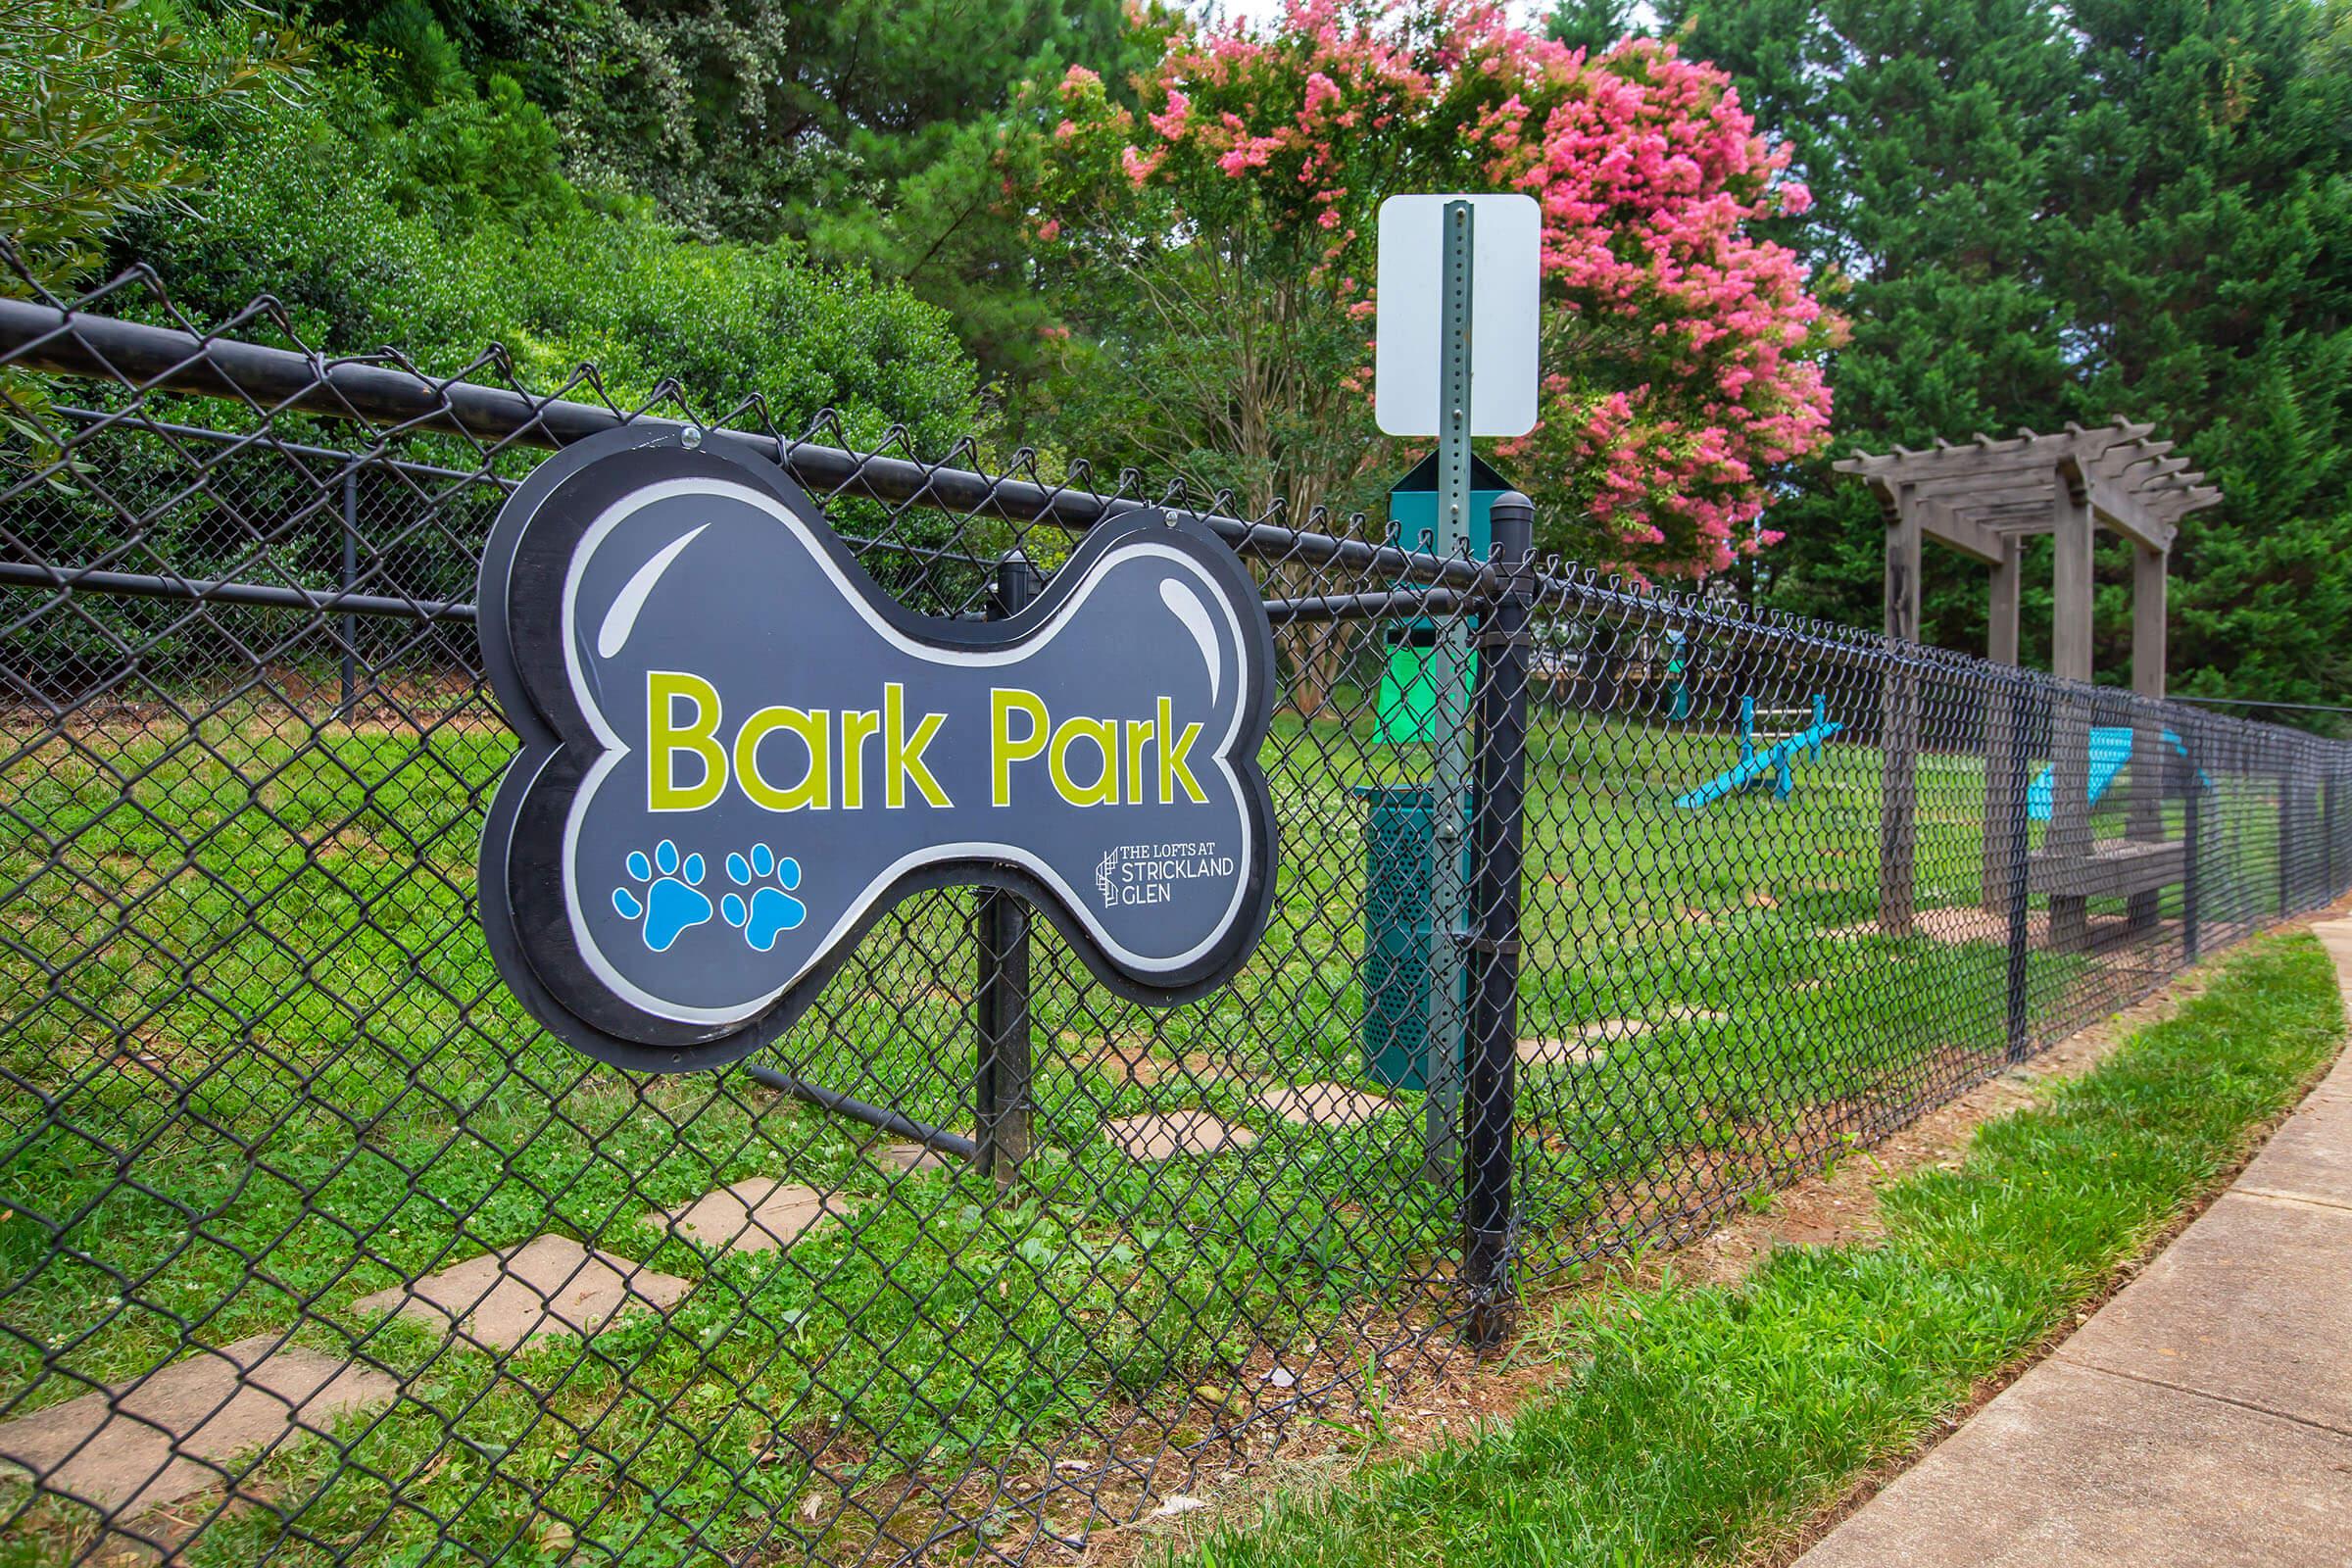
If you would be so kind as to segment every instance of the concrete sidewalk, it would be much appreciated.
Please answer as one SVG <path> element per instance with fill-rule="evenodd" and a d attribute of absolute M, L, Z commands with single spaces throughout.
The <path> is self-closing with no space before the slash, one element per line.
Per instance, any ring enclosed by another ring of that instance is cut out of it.
<path fill-rule="evenodd" d="M 2348 1052 L 2230 1189 L 2137 1278 L 2052 1353 L 1803 1556 L 1799 1568 L 1883 1568 L 1904 1564 L 2034 1568 L 2204 1568 L 2221 1565 L 2352 1565 L 2352 1052 Z M 2352 918 L 2317 927 L 2336 963 L 2352 1012 Z"/>

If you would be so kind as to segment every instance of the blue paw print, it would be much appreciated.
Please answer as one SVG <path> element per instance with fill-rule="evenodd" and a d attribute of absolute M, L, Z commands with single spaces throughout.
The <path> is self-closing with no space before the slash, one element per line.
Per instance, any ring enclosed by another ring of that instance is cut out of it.
<path fill-rule="evenodd" d="M 728 924 L 741 929 L 749 945 L 760 952 L 771 951 L 781 933 L 800 927 L 807 917 L 806 906 L 787 890 L 797 889 L 801 881 L 801 867 L 794 858 L 777 858 L 764 843 L 753 846 L 749 857 L 730 852 L 725 860 L 728 877 L 739 886 L 773 883 L 756 887 L 747 899 L 731 891 L 720 902 L 720 913 Z"/>
<path fill-rule="evenodd" d="M 698 853 L 681 858 L 674 843 L 666 838 L 658 845 L 650 859 L 643 851 L 631 851 L 625 860 L 627 875 L 639 883 L 652 883 L 641 897 L 624 887 L 613 890 L 612 906 L 624 919 L 643 922 L 641 933 L 647 947 L 655 953 L 665 952 L 685 930 L 707 923 L 711 918 L 712 905 L 697 888 L 707 875 L 705 861 Z"/>

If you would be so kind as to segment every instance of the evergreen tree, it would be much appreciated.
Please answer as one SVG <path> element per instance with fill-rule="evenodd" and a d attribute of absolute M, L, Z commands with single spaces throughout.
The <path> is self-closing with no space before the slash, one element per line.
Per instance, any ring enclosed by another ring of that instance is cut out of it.
<path fill-rule="evenodd" d="M 1856 446 L 1912 445 L 2063 421 L 2066 386 L 2064 307 L 2023 266 L 2042 205 L 2043 164 L 2052 127 L 2063 117 L 2074 71 L 2055 17 L 2043 0 L 1690 0 L 1666 14 L 1691 52 L 1731 71 L 1758 122 L 1792 145 L 1792 170 L 1815 197 L 1810 213 L 1781 220 L 1783 238 L 1821 270 L 1842 275 L 1851 342 L 1831 358 L 1837 443 L 1797 472 L 1769 521 L 1788 536 L 1757 568 L 1772 601 L 1806 613 L 1873 625 L 1883 601 L 1883 522 L 1874 497 L 1828 466 Z M 1922 622 L 1932 639 L 1981 647 L 1984 594 L 1979 569 L 1930 551 Z"/>
<path fill-rule="evenodd" d="M 1817 204 L 1781 236 L 1818 264 L 1845 273 L 1853 340 L 1833 362 L 1838 452 L 2124 416 L 2149 420 L 2224 488 L 2224 505 L 2186 519 L 2174 558 L 2172 680 L 2177 690 L 2321 702 L 2341 696 L 2352 673 L 2339 636 L 2352 609 L 2352 482 L 2346 457 L 2346 224 L 2352 221 L 2352 89 L 2342 5 L 2312 0 L 1973 0 L 1945 5 L 1913 0 L 1672 0 L 1662 20 L 1694 52 L 1732 71 L 1760 124 L 1788 140 Z M 1876 505 L 1821 463 L 1791 476 L 1795 493 L 1770 516 L 1789 537 L 1771 557 L 1764 592 L 1784 607 L 1871 624 L 1879 615 L 1883 535 Z M 1981 648 L 1984 594 L 1980 568 L 1931 551 L 1925 621 L 1931 638 Z M 2102 556 L 2101 675 L 2123 679 L 2130 612 L 2120 550 Z M 2046 565 L 2039 551 L 2028 568 L 2027 657 L 2047 659 Z"/>
<path fill-rule="evenodd" d="M 2296 0 L 2079 0 L 2070 8 L 2084 79 L 2051 164 L 2049 273 L 2082 324 L 2080 364 L 2083 407 L 2149 419 L 2222 488 L 2223 505 L 2187 518 L 2174 553 L 2173 666 L 2180 689 L 2295 701 L 2343 702 L 2352 680 L 2352 74 L 2345 9 Z M 2116 592 L 2102 608 L 2102 630 L 2113 642 L 2128 625 L 2128 599 Z"/>

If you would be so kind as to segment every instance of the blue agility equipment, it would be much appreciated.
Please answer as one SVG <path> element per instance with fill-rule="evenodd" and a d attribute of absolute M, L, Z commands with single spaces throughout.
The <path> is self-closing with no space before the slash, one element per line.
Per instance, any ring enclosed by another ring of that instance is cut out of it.
<path fill-rule="evenodd" d="M 1808 727 L 1775 736 L 1760 735 L 1755 725 L 1759 713 L 1752 696 L 1740 698 L 1740 762 L 1675 800 L 1676 807 L 1686 809 L 1700 808 L 1732 794 L 1760 788 L 1769 774 L 1775 800 L 1788 800 L 1793 792 L 1792 760 L 1802 755 L 1818 762 L 1823 743 L 1841 731 L 1844 724 L 1828 719 L 1825 694 L 1813 696 Z M 1765 717 L 1805 716 L 1807 709 L 1762 710 Z"/>
<path fill-rule="evenodd" d="M 2093 727 L 2089 736 L 2088 784 L 2089 802 L 2095 806 L 2130 760 L 2132 748 L 2132 729 L 2120 727 Z M 2045 765 L 2029 786 L 2028 803 L 2030 819 L 2036 821 L 2049 821 L 2053 807 L 2052 769 Z M 2192 760 L 2180 737 L 2169 729 L 2162 732 L 2163 743 L 2170 746 L 2183 762 Z M 2195 775 L 2200 789 L 2211 789 L 2211 780 L 2199 769 Z"/>

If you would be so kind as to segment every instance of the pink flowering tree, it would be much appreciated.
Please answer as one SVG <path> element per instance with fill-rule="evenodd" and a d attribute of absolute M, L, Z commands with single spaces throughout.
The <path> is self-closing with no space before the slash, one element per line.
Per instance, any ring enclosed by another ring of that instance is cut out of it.
<path fill-rule="evenodd" d="M 1031 92 L 1025 147 L 1007 155 L 1069 331 L 1056 422 L 1072 445 L 1120 450 L 1236 493 L 1243 505 L 1358 506 L 1412 454 L 1373 433 L 1370 378 L 1377 206 L 1390 194 L 1422 190 L 1525 191 L 1542 204 L 1545 309 L 1540 427 L 1494 455 L 1538 499 L 1544 546 L 1646 576 L 1705 576 L 1779 537 L 1761 524 L 1772 471 L 1826 442 L 1830 400 L 1818 361 L 1837 333 L 1793 254 L 1756 234 L 1757 220 L 1806 208 L 1808 193 L 1783 174 L 1788 156 L 1759 137 L 1723 74 L 1655 41 L 1630 40 L 1594 57 L 1513 28 L 1492 3 L 1295 0 L 1279 24 L 1200 31 L 1162 12 L 1138 21 L 1164 33 L 1156 64 L 1137 80 L 1134 112 L 1082 68 Z"/>

